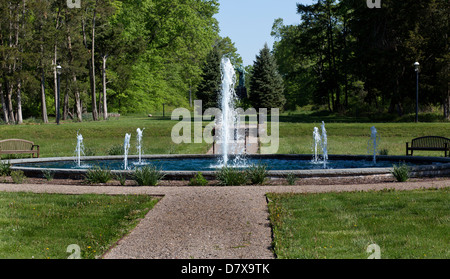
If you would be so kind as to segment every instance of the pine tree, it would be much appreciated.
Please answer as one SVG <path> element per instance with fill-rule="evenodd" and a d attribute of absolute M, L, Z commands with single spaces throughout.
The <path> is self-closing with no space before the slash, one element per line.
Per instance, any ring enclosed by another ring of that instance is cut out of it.
<path fill-rule="evenodd" d="M 283 80 L 281 76 L 278 72 L 276 62 L 266 43 L 264 47 L 260 52 L 259 56 L 257 56 L 253 68 L 252 76 L 250 82 L 250 102 L 255 109 L 262 108 L 267 108 L 270 112 L 270 108 L 279 108 L 281 111 L 286 102 L 284 95 L 284 91 Z"/>
<path fill-rule="evenodd" d="M 202 77 L 202 81 L 198 87 L 197 98 L 203 101 L 203 110 L 213 107 L 218 107 L 218 97 L 220 93 L 221 79 L 221 71 L 220 67 L 221 59 L 221 53 L 218 47 L 216 45 L 208 55 L 205 63 L 203 67 L 203 72 L 201 76 Z"/>

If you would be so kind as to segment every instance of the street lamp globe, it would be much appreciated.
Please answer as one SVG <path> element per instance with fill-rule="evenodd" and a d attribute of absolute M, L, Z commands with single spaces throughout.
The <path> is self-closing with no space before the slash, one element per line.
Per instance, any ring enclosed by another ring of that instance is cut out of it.
<path fill-rule="evenodd" d="M 57 74 L 61 74 L 62 70 L 61 64 L 60 66 L 59 63 L 56 67 Z"/>
<path fill-rule="evenodd" d="M 419 71 L 420 63 L 419 62 L 415 62 L 414 65 L 416 71 Z"/>

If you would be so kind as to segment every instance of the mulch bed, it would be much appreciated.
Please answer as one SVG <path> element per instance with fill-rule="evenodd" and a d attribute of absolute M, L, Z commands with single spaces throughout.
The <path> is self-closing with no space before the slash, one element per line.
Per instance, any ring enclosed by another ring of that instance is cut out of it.
<path fill-rule="evenodd" d="M 345 177 L 330 177 L 308 178 L 298 178 L 295 185 L 338 185 L 371 184 L 396 182 L 392 176 L 386 175 L 380 175 L 376 176 L 367 176 Z M 101 184 L 87 184 L 84 180 L 64 179 L 54 179 L 49 181 L 43 178 L 26 178 L 23 184 L 35 184 L 58 185 L 80 185 L 87 186 L 85 185 L 96 186 L 121 186 L 119 182 L 115 180 L 111 180 L 110 182 Z M 162 186 L 181 187 L 188 186 L 189 181 L 185 180 L 163 180 L 159 182 L 158 186 Z M 284 186 L 289 185 L 285 179 L 270 179 L 263 185 L 274 186 Z M 435 181 L 441 178 L 413 178 L 408 181 L 410 182 L 421 181 Z M 0 183 L 13 183 L 11 177 L 4 177 L 0 177 Z M 132 180 L 127 180 L 125 186 L 132 187 L 136 187 L 138 186 L 136 182 Z M 218 181 L 209 181 L 208 186 L 218 186 Z"/>

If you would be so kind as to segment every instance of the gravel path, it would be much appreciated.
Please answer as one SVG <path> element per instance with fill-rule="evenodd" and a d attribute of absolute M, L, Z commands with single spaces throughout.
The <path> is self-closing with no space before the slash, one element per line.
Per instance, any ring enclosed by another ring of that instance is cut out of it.
<path fill-rule="evenodd" d="M 283 192 L 306 193 L 392 189 L 405 190 L 425 188 L 438 188 L 450 186 L 450 178 L 441 180 L 429 180 L 421 182 L 364 184 L 352 185 L 310 185 L 288 186 L 256 186 L 234 187 L 136 187 L 53 185 L 27 184 L 20 185 L 10 184 L 0 184 L 0 191 L 17 192 L 55 193 L 74 194 L 90 193 L 101 194 L 144 194 L 164 196 L 162 200 L 151 210 L 132 232 L 116 244 L 103 258 L 126 259 L 143 258 L 152 259 L 270 259 L 274 257 L 270 250 L 271 240 L 271 230 L 269 224 L 266 198 L 265 194 L 269 192 Z"/>

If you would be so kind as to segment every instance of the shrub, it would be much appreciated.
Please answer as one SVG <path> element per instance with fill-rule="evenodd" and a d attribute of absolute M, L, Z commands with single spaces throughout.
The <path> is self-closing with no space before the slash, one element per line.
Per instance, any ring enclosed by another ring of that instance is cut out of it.
<path fill-rule="evenodd" d="M 119 180 L 119 182 L 121 186 L 125 186 L 127 178 L 125 174 L 121 173 L 117 173 L 115 176 L 115 178 L 118 182 Z"/>
<path fill-rule="evenodd" d="M 159 170 L 156 167 L 152 166 L 144 166 L 144 167 L 136 169 L 134 175 L 134 179 L 138 184 L 140 186 L 157 186 L 159 180 L 163 179 L 165 175 Z"/>
<path fill-rule="evenodd" d="M 264 184 L 265 180 L 266 182 L 267 174 L 267 169 L 266 171 L 267 165 L 263 165 L 259 164 L 257 165 L 253 165 L 248 168 L 246 172 L 247 172 L 247 176 L 249 180 L 250 178 L 251 183 L 255 185 Z"/>
<path fill-rule="evenodd" d="M 0 176 L 9 176 L 11 172 L 11 164 L 8 162 L 6 162 L 0 161 Z"/>
<path fill-rule="evenodd" d="M 107 183 L 114 177 L 109 169 L 102 169 L 99 167 L 95 167 L 90 169 L 89 169 L 85 176 L 85 178 L 86 182 L 90 184 L 101 183 Z"/>
<path fill-rule="evenodd" d="M 124 149 L 123 145 L 118 144 L 111 146 L 108 150 L 108 155 L 112 156 L 117 155 L 124 155 Z"/>
<path fill-rule="evenodd" d="M 15 184 L 21 184 L 25 181 L 26 177 L 23 171 L 19 170 L 15 171 L 12 171 L 10 174 L 10 175 L 12 179 Z"/>
<path fill-rule="evenodd" d="M 388 153 L 388 149 L 382 149 L 379 151 L 379 155 L 383 156 L 387 156 L 389 152 Z"/>
<path fill-rule="evenodd" d="M 295 185 L 296 181 L 297 181 L 297 178 L 295 174 L 291 173 L 289 173 L 286 177 L 286 179 L 289 185 Z"/>
<path fill-rule="evenodd" d="M 193 177 L 190 181 L 188 185 L 191 186 L 206 186 L 208 184 L 208 180 L 205 179 L 201 172 L 198 172 L 195 177 Z"/>
<path fill-rule="evenodd" d="M 223 167 L 217 174 L 217 180 L 219 181 L 219 185 L 224 186 L 233 186 L 246 185 L 248 180 L 247 173 L 247 172 L 237 169 L 229 167 Z"/>
<path fill-rule="evenodd" d="M 398 182 L 405 182 L 410 178 L 409 171 L 410 173 L 410 168 L 406 164 L 402 163 L 404 164 L 398 165 L 398 166 L 394 164 L 392 173 Z"/>
<path fill-rule="evenodd" d="M 46 177 L 47 181 L 49 181 L 53 180 L 54 176 L 54 172 L 50 170 L 43 170 L 42 172 L 45 179 Z"/>

